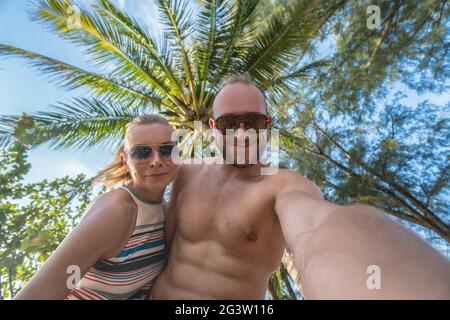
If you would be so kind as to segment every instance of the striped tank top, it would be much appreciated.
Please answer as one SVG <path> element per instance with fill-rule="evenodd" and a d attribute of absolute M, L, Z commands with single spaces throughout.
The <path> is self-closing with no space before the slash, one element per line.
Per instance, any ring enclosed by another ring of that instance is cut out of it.
<path fill-rule="evenodd" d="M 127 190 L 135 202 L 138 208 L 135 227 L 129 241 L 117 255 L 111 258 L 98 260 L 89 270 L 79 282 L 77 287 L 71 291 L 65 300 L 123 300 L 127 299 L 136 300 L 144 300 L 149 293 L 155 279 L 163 269 L 166 257 L 166 250 L 164 234 L 164 215 L 161 204 L 144 200 L 134 189 L 129 186 L 120 187 Z"/>

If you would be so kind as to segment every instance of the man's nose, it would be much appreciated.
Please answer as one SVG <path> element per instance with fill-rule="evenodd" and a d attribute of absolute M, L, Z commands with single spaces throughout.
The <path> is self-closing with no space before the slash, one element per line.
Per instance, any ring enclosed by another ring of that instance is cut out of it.
<path fill-rule="evenodd" d="M 241 129 L 245 131 L 246 129 L 246 125 L 245 121 L 241 120 L 237 120 L 239 121 L 238 124 L 238 129 Z"/>
<path fill-rule="evenodd" d="M 235 133 L 234 138 L 235 136 L 235 144 L 239 142 L 239 143 L 243 143 L 246 142 L 247 139 L 246 126 L 244 122 L 240 122 L 239 125 L 236 130 Z M 246 140 L 243 140 L 244 139 Z"/>
<path fill-rule="evenodd" d="M 236 130 L 236 135 L 240 135 L 245 134 L 246 128 L 246 124 L 242 121 L 240 121 Z"/>

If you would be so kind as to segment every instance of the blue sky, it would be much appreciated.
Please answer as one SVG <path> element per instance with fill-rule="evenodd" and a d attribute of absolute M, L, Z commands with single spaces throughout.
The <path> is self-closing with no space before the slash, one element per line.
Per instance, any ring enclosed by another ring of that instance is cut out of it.
<path fill-rule="evenodd" d="M 0 58 L 0 115 L 47 110 L 59 101 L 69 101 L 72 97 L 84 95 L 83 90 L 66 91 L 46 81 L 44 76 L 37 71 L 30 68 L 25 61 L 18 59 L 6 59 Z M 38 52 L 87 69 L 91 69 L 88 62 L 80 49 L 68 42 L 60 39 L 53 35 L 36 22 L 32 22 L 27 12 L 30 7 L 28 0 L 0 0 L 0 43 L 8 44 Z M 30 152 L 29 157 L 32 168 L 25 180 L 30 181 L 36 181 L 45 178 L 50 179 L 68 174 L 72 176 L 82 172 L 91 176 L 104 166 L 112 158 L 112 150 L 94 148 L 88 151 L 79 151 L 71 149 L 60 151 L 54 151 L 44 145 Z M 138 18 L 144 20 L 153 30 L 158 28 L 154 5 L 151 0 L 115 0 L 116 3 Z M 413 107 L 425 99 L 442 106 L 450 100 L 450 94 L 436 95 L 427 94 L 419 96 L 413 91 L 400 84 L 394 84 L 392 92 L 401 90 L 408 96 L 404 102 Z M 319 51 L 329 52 L 330 45 L 324 44 Z M 94 2 L 93 0 L 83 0 L 82 3 L 88 4 Z"/>
<path fill-rule="evenodd" d="M 6 115 L 47 110 L 59 101 L 68 101 L 75 96 L 83 96 L 84 90 L 67 91 L 47 82 L 44 76 L 29 67 L 23 59 L 6 59 L 0 58 L 0 115 Z M 42 25 L 32 22 L 27 12 L 30 7 L 28 0 L 0 0 L 0 43 L 12 45 L 47 55 L 90 70 L 89 65 L 82 53 L 81 49 L 66 41 L 60 39 L 44 29 Z M 29 160 L 32 166 L 30 173 L 26 176 L 26 181 L 37 181 L 45 178 L 50 179 L 68 174 L 72 176 L 82 172 L 92 176 L 112 158 L 112 151 L 96 148 L 86 151 L 69 150 L 57 151 L 51 150 L 46 146 L 42 146 L 33 150 L 29 154 Z M 119 0 L 115 2 L 123 6 L 138 17 L 145 20 L 155 28 L 154 6 L 146 0 Z M 82 1 L 87 4 L 94 1 Z"/>

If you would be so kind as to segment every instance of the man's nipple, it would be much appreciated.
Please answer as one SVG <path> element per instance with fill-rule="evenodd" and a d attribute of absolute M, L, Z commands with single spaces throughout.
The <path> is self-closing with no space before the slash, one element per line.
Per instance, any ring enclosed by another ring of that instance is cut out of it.
<path fill-rule="evenodd" d="M 248 233 L 247 233 L 246 237 L 247 241 L 254 242 L 256 241 L 258 237 L 256 233 L 254 232 L 250 232 Z"/>

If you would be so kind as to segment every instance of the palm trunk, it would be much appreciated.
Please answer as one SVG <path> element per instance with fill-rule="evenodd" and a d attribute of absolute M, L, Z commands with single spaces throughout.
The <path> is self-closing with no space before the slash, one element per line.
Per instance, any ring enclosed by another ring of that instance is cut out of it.
<path fill-rule="evenodd" d="M 293 287 L 291 281 L 292 281 L 290 276 L 288 272 L 284 263 L 281 263 L 280 271 L 282 282 L 283 280 L 283 284 L 286 288 L 288 296 L 290 300 L 297 300 L 297 296 L 298 292 L 295 291 Z"/>
<path fill-rule="evenodd" d="M 303 298 L 305 297 L 302 290 L 301 279 L 300 274 L 296 268 L 294 262 L 294 258 L 291 252 L 290 252 L 286 249 L 284 253 L 282 258 L 282 262 L 285 266 L 288 273 L 297 287 L 298 290 Z"/>

